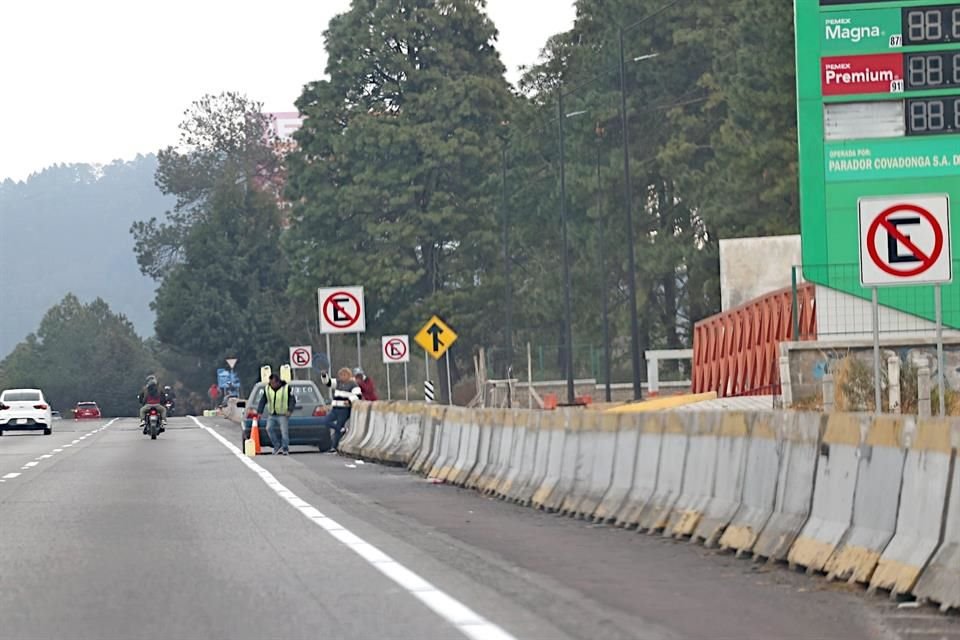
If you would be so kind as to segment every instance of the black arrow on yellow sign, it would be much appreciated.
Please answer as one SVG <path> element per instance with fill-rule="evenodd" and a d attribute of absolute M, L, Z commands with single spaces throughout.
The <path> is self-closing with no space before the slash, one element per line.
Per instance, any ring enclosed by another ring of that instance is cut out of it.
<path fill-rule="evenodd" d="M 444 329 L 439 325 L 433 322 L 427 330 L 427 334 L 431 336 L 433 340 L 433 352 L 439 352 L 441 348 L 446 345 L 440 340 L 440 336 L 444 333 Z"/>

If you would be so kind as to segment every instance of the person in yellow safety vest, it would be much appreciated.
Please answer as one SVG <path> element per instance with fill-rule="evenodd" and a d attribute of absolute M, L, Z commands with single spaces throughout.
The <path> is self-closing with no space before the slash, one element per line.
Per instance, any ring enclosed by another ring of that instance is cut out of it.
<path fill-rule="evenodd" d="M 266 426 L 268 435 L 273 448 L 273 455 L 289 455 L 289 419 L 296 404 L 296 400 L 291 388 L 277 373 L 272 373 L 269 378 L 268 383 L 264 388 L 264 393 L 260 400 L 257 412 L 260 416 L 266 416 Z M 277 427 L 280 431 L 279 437 L 276 431 Z"/>

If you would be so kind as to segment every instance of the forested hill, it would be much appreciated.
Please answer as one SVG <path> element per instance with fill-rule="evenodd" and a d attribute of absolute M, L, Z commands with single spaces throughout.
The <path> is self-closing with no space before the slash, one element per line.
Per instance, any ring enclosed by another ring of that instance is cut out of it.
<path fill-rule="evenodd" d="M 154 315 L 149 306 L 156 286 L 139 272 L 129 231 L 132 222 L 160 215 L 173 205 L 153 184 L 157 158 L 150 154 L 128 162 L 117 161 L 105 166 L 78 164 L 53 166 L 33 175 L 24 182 L 0 182 L 0 359 L 28 334 L 36 330 L 45 312 L 71 292 L 85 302 L 101 296 L 113 310 L 128 317 L 141 335 L 152 335 Z"/>

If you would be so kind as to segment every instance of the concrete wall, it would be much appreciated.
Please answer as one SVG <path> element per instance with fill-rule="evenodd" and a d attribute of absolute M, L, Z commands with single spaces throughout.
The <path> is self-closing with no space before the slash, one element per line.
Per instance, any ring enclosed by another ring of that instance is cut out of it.
<path fill-rule="evenodd" d="M 791 270 L 793 266 L 801 264 L 801 243 L 799 235 L 787 236 L 719 240 L 722 311 L 726 311 L 774 291 L 791 285 Z"/>
<path fill-rule="evenodd" d="M 786 356 L 790 374 L 789 388 L 784 387 L 784 402 L 796 403 L 815 397 L 820 389 L 823 377 L 836 363 L 849 355 L 857 357 L 873 371 L 873 346 L 871 340 L 847 340 L 842 342 L 822 341 L 780 343 L 780 357 Z M 902 362 L 911 362 L 918 367 L 924 365 L 929 368 L 934 381 L 938 370 L 935 344 L 928 339 L 905 337 L 891 338 L 881 337 L 881 369 L 886 371 L 887 359 L 891 354 L 896 354 Z M 944 338 L 945 382 L 948 389 L 960 389 L 960 337 Z"/>

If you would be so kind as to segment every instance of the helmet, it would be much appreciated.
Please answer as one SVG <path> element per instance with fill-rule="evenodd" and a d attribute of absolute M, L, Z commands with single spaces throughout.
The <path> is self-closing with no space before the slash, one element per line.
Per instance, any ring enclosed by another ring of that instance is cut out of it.
<path fill-rule="evenodd" d="M 170 391 L 171 389 L 172 388 L 168 385 L 165 385 L 164 387 L 164 391 Z"/>
<path fill-rule="evenodd" d="M 353 372 L 354 376 L 364 376 L 365 374 L 362 368 L 361 367 L 357 367 L 353 369 Z"/>
<path fill-rule="evenodd" d="M 145 381 L 147 385 L 156 384 L 157 384 L 157 380 L 156 376 L 151 374 L 147 377 Z"/>

